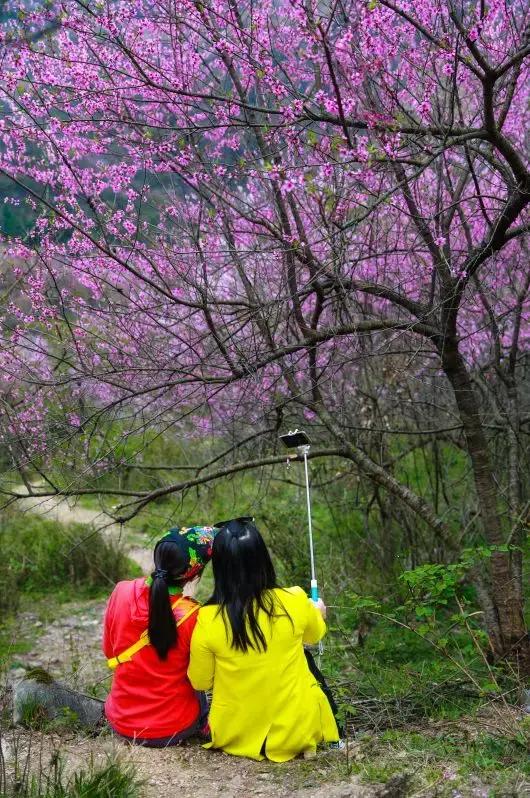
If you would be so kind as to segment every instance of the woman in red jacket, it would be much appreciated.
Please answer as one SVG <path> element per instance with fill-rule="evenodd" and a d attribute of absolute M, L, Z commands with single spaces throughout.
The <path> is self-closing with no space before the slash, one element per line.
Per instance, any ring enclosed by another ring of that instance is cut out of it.
<path fill-rule="evenodd" d="M 191 736 L 200 733 L 206 725 L 206 703 L 203 696 L 194 691 L 187 676 L 191 637 L 197 618 L 198 602 L 185 594 L 184 586 L 199 577 L 211 556 L 214 531 L 211 527 L 172 528 L 155 546 L 154 555 L 155 569 L 150 577 L 118 582 L 108 602 L 104 619 L 103 650 L 110 667 L 115 669 L 111 690 L 105 704 L 105 714 L 110 725 L 117 733 L 135 743 L 153 747 L 174 745 Z"/>

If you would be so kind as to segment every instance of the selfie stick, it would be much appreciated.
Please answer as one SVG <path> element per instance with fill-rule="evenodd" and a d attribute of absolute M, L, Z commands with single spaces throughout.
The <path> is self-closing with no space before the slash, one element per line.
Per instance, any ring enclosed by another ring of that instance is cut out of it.
<path fill-rule="evenodd" d="M 310 445 L 305 445 L 298 448 L 299 454 L 303 454 L 304 460 L 305 477 L 306 483 L 306 495 L 308 522 L 310 557 L 311 581 L 311 597 L 315 602 L 319 598 L 315 567 L 314 549 L 312 529 L 312 518 L 311 511 L 310 494 L 307 456 L 310 449 Z"/>
<path fill-rule="evenodd" d="M 311 597 L 313 601 L 317 602 L 319 597 L 318 586 L 316 576 L 313 538 L 309 480 L 308 461 L 307 456 L 310 450 L 310 442 L 309 438 L 305 432 L 296 429 L 295 431 L 279 436 L 283 444 L 288 448 L 296 448 L 298 455 L 304 458 L 304 465 L 306 489 L 306 495 L 309 537 L 311 579 Z"/>

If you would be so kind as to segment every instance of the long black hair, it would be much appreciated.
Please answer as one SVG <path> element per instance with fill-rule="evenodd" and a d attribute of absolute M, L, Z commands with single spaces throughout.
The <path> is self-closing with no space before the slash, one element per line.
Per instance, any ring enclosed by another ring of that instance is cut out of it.
<path fill-rule="evenodd" d="M 155 569 L 151 575 L 152 579 L 149 600 L 149 614 L 148 631 L 149 639 L 161 660 L 166 660 L 169 650 L 177 643 L 177 627 L 171 604 L 171 599 L 168 587 L 173 586 L 181 586 L 182 582 L 178 579 L 185 571 L 189 564 L 185 555 L 177 545 L 170 541 L 161 541 L 156 546 L 154 552 Z"/>
<path fill-rule="evenodd" d="M 257 620 L 258 611 L 262 610 L 271 618 L 277 614 L 274 596 L 269 592 L 278 586 L 274 567 L 264 540 L 255 525 L 251 521 L 232 520 L 220 529 L 215 538 L 213 546 L 212 561 L 214 580 L 214 591 L 207 604 L 218 605 L 226 626 L 228 621 L 231 631 L 231 647 L 246 652 L 250 648 L 263 652 L 267 647 L 266 640 Z"/>

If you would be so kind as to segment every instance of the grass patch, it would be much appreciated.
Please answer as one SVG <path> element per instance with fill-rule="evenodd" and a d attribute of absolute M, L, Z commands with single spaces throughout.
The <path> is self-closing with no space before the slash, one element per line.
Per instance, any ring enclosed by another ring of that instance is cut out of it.
<path fill-rule="evenodd" d="M 448 637 L 443 651 L 410 629 L 404 628 L 381 616 L 366 628 L 366 635 L 362 645 L 350 635 L 364 620 L 352 616 L 352 611 L 345 599 L 333 614 L 322 660 L 322 668 L 335 691 L 348 727 L 356 731 L 377 733 L 410 725 L 421 725 L 426 721 L 455 720 L 464 715 L 472 715 L 481 706 L 500 697 L 510 703 L 517 701 L 520 688 L 516 675 L 505 669 L 488 664 L 474 645 L 466 629 L 456 626 Z"/>
<path fill-rule="evenodd" d="M 31 698 L 26 699 L 20 710 L 20 721 L 21 725 L 28 729 L 43 730 L 47 723 L 48 719 L 45 707 L 35 698 L 31 697 Z"/>
<path fill-rule="evenodd" d="M 33 630 L 26 627 L 21 628 L 18 620 L 13 616 L 6 616 L 4 615 L 0 624 L 0 664 L 6 661 L 14 658 L 18 655 L 26 654 L 30 652 L 35 638 L 35 634 Z"/>
<path fill-rule="evenodd" d="M 530 740 L 530 724 L 510 716 L 503 718 L 501 713 L 497 713 L 485 722 L 484 718 L 467 719 L 467 722 L 447 724 L 440 723 L 434 728 L 423 731 L 389 730 L 377 736 L 360 736 L 351 769 L 366 782 L 387 782 L 396 775 L 406 773 L 411 775 L 415 790 L 436 786 L 436 796 L 451 796 L 464 789 L 464 795 L 475 795 L 479 798 L 491 798 L 525 794 L 530 788 L 530 761 L 528 755 Z"/>
<path fill-rule="evenodd" d="M 44 624 L 55 619 L 60 611 L 60 605 L 66 602 L 102 598 L 108 596 L 117 581 L 137 575 L 139 569 L 125 554 L 121 547 L 82 524 L 63 525 L 42 517 L 18 513 L 2 513 L 0 517 L 0 543 L 2 554 L 0 561 L 0 669 L 17 666 L 17 656 L 26 654 L 31 651 Z M 21 612 L 28 613 L 27 621 L 20 624 Z"/>
<path fill-rule="evenodd" d="M 0 774 L 0 798 L 87 798 L 141 798 L 143 782 L 139 779 L 133 766 L 113 757 L 109 757 L 103 765 L 96 765 L 92 759 L 85 768 L 66 777 L 64 764 L 58 751 L 53 752 L 48 768 L 40 760 L 41 768 L 36 774 L 29 765 L 30 751 L 23 755 L 19 750 L 17 760 L 12 766 L 12 773 Z"/>
<path fill-rule="evenodd" d="M 131 575 L 131 565 L 122 548 L 100 534 L 81 524 L 62 525 L 52 520 L 21 513 L 4 514 L 0 515 L 0 537 L 2 544 L 2 557 L 0 561 L 0 611 L 4 613 L 15 611 L 19 606 L 22 594 L 40 595 L 52 593 L 57 600 L 66 600 L 76 597 L 92 598 L 111 588 L 118 581 Z"/>
<path fill-rule="evenodd" d="M 24 728 L 37 732 L 62 734 L 81 733 L 87 730 L 80 722 L 77 713 L 73 710 L 66 706 L 60 708 L 54 717 L 50 717 L 48 708 L 43 704 L 42 700 L 34 696 L 28 696 L 19 708 L 20 714 L 20 718 L 18 722 Z"/>
<path fill-rule="evenodd" d="M 83 771 L 74 775 L 67 786 L 67 791 L 63 794 L 72 798 L 138 798 L 142 784 L 136 777 L 135 771 L 131 765 L 112 761 L 102 768 Z M 62 798 L 62 794 L 57 796 L 57 798 Z"/>

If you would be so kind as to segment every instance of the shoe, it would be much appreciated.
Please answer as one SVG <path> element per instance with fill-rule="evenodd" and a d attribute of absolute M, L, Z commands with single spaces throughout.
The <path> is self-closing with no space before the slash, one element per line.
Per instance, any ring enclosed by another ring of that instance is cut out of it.
<path fill-rule="evenodd" d="M 303 759 L 308 760 L 316 758 L 316 750 L 308 750 L 303 752 Z"/>
<path fill-rule="evenodd" d="M 338 739 L 340 740 L 328 743 L 328 746 L 330 750 L 343 750 L 346 748 L 346 744 L 344 740 L 342 739 Z"/>

